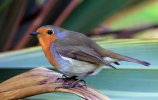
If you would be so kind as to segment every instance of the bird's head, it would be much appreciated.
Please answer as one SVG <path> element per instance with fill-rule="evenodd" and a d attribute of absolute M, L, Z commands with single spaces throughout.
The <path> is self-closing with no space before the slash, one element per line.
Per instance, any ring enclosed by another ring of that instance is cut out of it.
<path fill-rule="evenodd" d="M 37 36 L 41 45 L 43 46 L 47 45 L 51 46 L 49 45 L 53 43 L 59 38 L 58 36 L 60 35 L 57 35 L 63 31 L 63 29 L 61 28 L 50 25 L 45 25 L 47 26 L 43 26 L 37 29 L 36 32 L 32 32 L 31 35 Z"/>

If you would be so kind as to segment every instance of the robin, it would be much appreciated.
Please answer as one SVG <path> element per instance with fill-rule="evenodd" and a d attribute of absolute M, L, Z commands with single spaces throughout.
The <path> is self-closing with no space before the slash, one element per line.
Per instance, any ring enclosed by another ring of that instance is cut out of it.
<path fill-rule="evenodd" d="M 126 61 L 141 64 L 145 66 L 149 66 L 150 64 L 148 62 L 129 57 L 121 55 L 105 49 L 100 46 L 94 41 L 92 40 L 88 37 L 81 33 L 67 30 L 62 28 L 50 25 L 46 25 L 37 29 L 36 32 L 32 32 L 31 35 L 36 35 L 42 47 L 42 49 L 46 57 L 53 66 L 58 70 L 63 73 L 66 79 L 69 80 L 73 79 L 77 80 L 68 84 L 64 84 L 65 89 L 66 88 L 71 88 L 77 86 L 78 82 L 82 80 L 89 75 L 94 75 L 100 72 L 103 68 L 107 67 L 111 67 L 115 69 L 117 69 L 111 64 L 121 65 L 117 62 L 122 61 Z"/>

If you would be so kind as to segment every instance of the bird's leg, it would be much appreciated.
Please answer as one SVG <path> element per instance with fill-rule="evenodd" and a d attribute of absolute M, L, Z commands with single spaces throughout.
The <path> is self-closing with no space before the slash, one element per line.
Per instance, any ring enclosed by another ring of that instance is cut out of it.
<path fill-rule="evenodd" d="M 65 82 L 73 80 L 78 80 L 77 77 L 78 76 L 73 76 L 69 77 L 65 75 L 62 75 L 62 78 L 58 78 L 57 80 L 63 80 Z"/>
<path fill-rule="evenodd" d="M 72 88 L 76 86 L 80 87 L 85 86 L 86 86 L 86 83 L 83 79 L 88 76 L 88 75 L 92 73 L 93 72 L 89 72 L 83 75 L 82 76 L 81 78 L 73 82 L 64 83 L 63 86 L 65 88 Z M 85 84 L 79 84 L 79 82 L 83 82 Z"/>
<path fill-rule="evenodd" d="M 77 77 L 77 76 L 70 76 L 72 77 L 67 77 L 63 79 L 66 81 L 76 80 L 74 81 L 78 80 Z"/>
<path fill-rule="evenodd" d="M 69 77 L 65 75 L 63 75 L 62 78 L 58 78 L 58 79 L 62 79 L 66 81 L 68 81 L 75 80 L 76 81 L 80 79 L 77 79 L 77 76 L 73 76 Z M 82 79 L 79 81 L 85 84 L 87 83 Z"/>

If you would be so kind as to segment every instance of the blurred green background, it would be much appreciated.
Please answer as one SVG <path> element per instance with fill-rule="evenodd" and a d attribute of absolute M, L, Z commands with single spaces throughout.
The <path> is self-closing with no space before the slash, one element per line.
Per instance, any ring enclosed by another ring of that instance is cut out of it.
<path fill-rule="evenodd" d="M 151 67 L 147 68 L 137 64 L 122 62 L 120 66 L 117 66 L 118 70 L 108 69 L 104 70 L 98 75 L 94 77 L 88 77 L 86 80 L 88 85 L 95 88 L 102 93 L 107 95 L 114 100 L 136 100 L 140 99 L 147 100 L 158 100 L 158 93 L 158 61 L 157 63 L 158 56 L 158 39 L 158 15 L 157 11 L 158 7 L 158 0 L 0 0 L 0 82 L 5 80 L 18 74 L 36 67 L 43 66 L 51 69 L 51 65 L 48 63 L 43 54 L 40 47 L 33 47 L 39 45 L 37 38 L 33 38 L 28 34 L 34 31 L 40 26 L 49 24 L 62 27 L 71 30 L 80 32 L 88 36 L 97 41 L 97 43 L 110 50 L 129 56 L 148 61 L 151 63 Z M 38 100 L 50 100 L 53 98 L 56 100 L 74 99 L 78 100 L 77 96 L 58 94 L 53 94 L 49 94 L 41 95 L 32 97 L 27 99 Z M 94 80 L 99 80 L 94 83 Z"/>

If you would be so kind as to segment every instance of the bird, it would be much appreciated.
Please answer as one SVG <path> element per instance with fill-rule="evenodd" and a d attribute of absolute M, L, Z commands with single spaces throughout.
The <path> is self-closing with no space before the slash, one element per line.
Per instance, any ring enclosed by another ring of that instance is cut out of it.
<path fill-rule="evenodd" d="M 46 25 L 39 27 L 35 32 L 29 33 L 32 35 L 37 36 L 38 39 L 46 58 L 47 58 L 50 63 L 51 64 L 59 71 L 61 72 L 66 80 L 69 80 L 74 79 L 75 81 L 62 85 L 66 88 L 72 88 L 76 86 L 79 82 L 85 80 L 83 79 L 90 75 L 95 75 L 101 71 L 103 69 L 109 67 L 116 69 L 117 68 L 113 66 L 113 64 L 120 65 L 119 61 L 124 61 L 136 63 L 141 64 L 145 66 L 149 66 L 150 64 L 151 63 L 145 61 L 126 56 L 113 52 L 102 47 L 93 40 L 85 35 L 81 33 L 73 31 L 67 30 L 63 28 L 51 25 Z"/>

